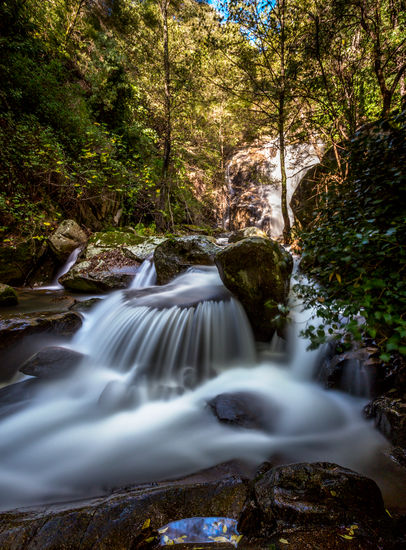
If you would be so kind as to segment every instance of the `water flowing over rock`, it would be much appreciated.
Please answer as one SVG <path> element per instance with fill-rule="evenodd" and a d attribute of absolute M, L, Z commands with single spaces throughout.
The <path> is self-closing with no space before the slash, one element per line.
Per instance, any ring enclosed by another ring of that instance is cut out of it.
<path fill-rule="evenodd" d="M 73 251 L 77 248 L 85 245 L 88 239 L 87 235 L 74 220 L 64 220 L 58 227 L 54 233 L 49 237 L 48 242 L 52 252 L 61 263 L 65 262 Z"/>
<path fill-rule="evenodd" d="M 84 355 L 76 351 L 61 347 L 53 346 L 41 350 L 26 360 L 19 370 L 26 375 L 47 379 L 63 377 L 71 374 L 83 359 Z"/>
<path fill-rule="evenodd" d="M 179 237 L 167 240 L 156 248 L 154 255 L 154 261 L 157 273 L 157 278 L 158 284 L 166 284 L 176 276 L 185 271 L 190 267 L 194 265 L 213 265 L 215 255 L 221 249 L 208 238 L 200 235 L 192 235 L 194 236 Z"/>
<path fill-rule="evenodd" d="M 277 238 L 282 235 L 283 225 L 283 219 L 281 211 L 281 179 L 279 149 L 277 140 L 264 140 L 249 147 L 241 149 L 232 157 L 227 166 L 227 205 L 224 222 L 225 227 L 231 230 L 241 229 L 247 226 L 255 226 L 261 229 L 273 238 Z M 289 204 L 292 196 L 299 182 L 309 168 L 320 161 L 315 146 L 307 144 L 294 144 L 286 146 L 287 198 Z M 289 211 L 291 222 L 293 222 L 293 213 Z"/>
<path fill-rule="evenodd" d="M 258 237 L 250 237 L 242 240 L 225 248 L 218 253 L 215 260 L 224 284 L 242 303 L 254 330 L 255 335 L 259 340 L 266 341 L 270 339 L 278 326 L 276 319 L 281 312 L 279 308 L 285 304 L 288 296 L 291 272 L 293 264 L 291 256 L 275 241 Z"/>

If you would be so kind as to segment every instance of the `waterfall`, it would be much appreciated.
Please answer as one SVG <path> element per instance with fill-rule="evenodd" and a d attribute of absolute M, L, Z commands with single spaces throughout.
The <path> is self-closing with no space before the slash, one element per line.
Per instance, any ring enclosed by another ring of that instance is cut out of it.
<path fill-rule="evenodd" d="M 59 283 L 59 278 L 66 274 L 76 262 L 79 255 L 82 250 L 82 246 L 79 246 L 71 252 L 71 253 L 63 266 L 59 269 L 52 282 L 50 286 L 46 286 L 36 287 L 39 289 L 57 290 L 65 288 Z"/>
<path fill-rule="evenodd" d="M 273 238 L 281 237 L 284 225 L 281 207 L 281 172 L 278 140 L 271 140 L 258 145 L 243 149 L 236 153 L 226 165 L 226 178 L 229 191 L 228 204 L 231 203 L 227 217 L 230 228 L 236 229 L 242 222 L 243 226 L 253 225 L 263 229 Z M 285 157 L 287 180 L 287 194 L 288 210 L 291 223 L 293 222 L 293 214 L 290 207 L 290 201 L 301 179 L 310 168 L 320 162 L 316 149 L 312 144 L 287 144 Z M 321 143 L 319 149 L 323 148 Z"/>
<path fill-rule="evenodd" d="M 110 488 L 183 476 L 236 458 L 254 466 L 265 460 L 300 461 L 331 461 L 361 470 L 369 463 L 383 443 L 383 438 L 360 415 L 365 401 L 336 391 L 326 392 L 311 379 L 316 354 L 305 351 L 306 343 L 297 336 L 304 325 L 299 303 L 294 307 L 290 337 L 294 350 L 284 355 L 276 342 L 267 352 L 256 355 L 253 337 L 242 307 L 223 286 L 215 268 L 194 268 L 162 287 L 133 288 L 112 293 L 87 315 L 82 328 L 73 340 L 71 347 L 88 355 L 77 370 L 66 379 L 43 382 L 33 398 L 0 421 L 0 508 L 7 509 L 17 506 L 87 497 L 100 494 Z M 243 396 L 252 403 L 257 416 L 257 425 L 254 430 L 219 422 L 208 403 L 223 393 Z M 142 272 L 152 271 L 152 264 L 142 266 Z"/>

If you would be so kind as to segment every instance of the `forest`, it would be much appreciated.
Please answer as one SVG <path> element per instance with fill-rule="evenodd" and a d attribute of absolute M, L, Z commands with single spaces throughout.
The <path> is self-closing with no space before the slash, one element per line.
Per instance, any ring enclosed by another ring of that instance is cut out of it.
<path fill-rule="evenodd" d="M 311 356 L 314 369 L 309 377 L 333 391 L 346 392 L 340 411 L 332 403 L 331 416 L 361 416 L 355 399 L 370 399 L 363 413 L 391 443 L 396 480 L 406 480 L 406 170 L 406 0 L 18 0 L 2 0 L 0 7 L 0 356 L 0 438 L 4 442 L 11 433 L 26 433 L 17 420 L 47 389 L 26 389 L 22 400 L 9 390 L 20 383 L 20 366 L 44 346 L 43 334 L 53 334 L 48 345 L 93 358 L 92 365 L 129 372 L 128 360 L 139 369 L 123 381 L 116 373 L 104 389 L 100 372 L 96 386 L 103 414 L 135 402 L 143 408 L 177 394 L 205 400 L 224 429 L 273 430 L 262 418 L 279 414 L 277 395 L 266 395 L 266 415 L 247 405 L 244 385 L 257 392 L 255 375 L 234 386 L 217 364 L 257 364 L 266 342 L 278 366 L 276 339 L 285 352 L 285 361 L 294 371 L 289 339 L 293 307 L 288 287 L 308 313 L 294 337 L 307 341 L 302 358 Z M 387 509 L 386 481 L 376 480 L 384 495 L 386 518 L 381 518 L 380 496 L 356 478 L 367 520 L 336 514 L 334 547 L 327 525 L 320 518 L 320 539 L 309 546 L 303 521 L 288 519 L 289 512 L 268 511 L 262 478 L 286 491 L 305 474 L 312 487 L 317 476 L 337 475 L 330 472 L 273 471 L 291 463 L 322 464 L 337 462 L 373 477 L 381 463 L 371 442 L 359 436 L 359 446 L 374 457 L 371 469 L 328 451 L 309 452 L 314 440 L 298 453 L 272 447 L 276 466 L 251 479 L 251 505 L 247 496 L 237 524 L 223 523 L 211 541 L 247 548 L 399 548 L 406 541 L 404 491 L 394 498 L 393 515 Z M 124 460 L 122 476 L 112 468 L 85 485 L 86 465 L 80 474 L 68 468 L 66 487 L 39 474 L 2 507 L 6 510 L 51 499 L 91 497 L 132 483 L 157 482 L 199 472 L 234 459 L 248 461 L 250 445 L 256 465 L 269 459 L 258 438 L 235 440 L 213 429 L 206 437 L 225 441 L 212 460 L 208 443 L 200 450 L 205 459 L 187 460 L 162 443 L 151 461 L 162 452 L 173 466 L 144 472 L 144 454 L 134 471 Z M 186 542 L 172 526 L 170 540 L 157 527 L 191 516 L 236 516 L 229 501 L 222 514 L 204 507 L 192 488 L 190 507 L 176 517 L 164 513 L 150 526 L 153 496 L 133 537 L 114 533 L 115 546 L 101 535 L 82 548 L 153 548 L 160 536 L 161 545 Z M 181 431 L 172 408 L 165 425 L 173 446 L 192 439 L 193 430 L 206 432 L 199 423 Z M 203 304 L 212 304 L 213 311 L 192 326 L 213 327 L 207 348 L 200 332 L 193 344 L 185 315 L 203 315 Z M 0 548 L 27 548 L 8 534 L 12 529 L 0 513 Z M 0 492 L 8 493 L 12 477 L 5 446 L 3 466 L 0 458 Z M 76 244 L 67 250 L 58 249 L 57 239 L 69 237 L 66 222 L 76 231 Z M 135 444 L 153 447 L 162 432 L 152 425 L 148 437 L 140 435 Z M 336 440 L 359 454 L 354 419 L 352 439 Z M 75 329 L 58 324 L 56 300 Z M 232 333 L 227 315 L 252 328 Z M 226 393 L 209 394 L 218 375 Z M 134 302 L 134 317 L 118 309 L 118 291 L 123 308 Z M 218 267 L 215 275 L 206 267 L 189 281 L 194 268 L 201 265 Z M 315 389 L 308 406 L 324 408 Z M 175 495 L 165 488 L 169 508 L 178 506 Z M 71 548 L 87 537 L 78 526 Z M 115 441 L 97 428 L 100 440 L 114 447 Z M 293 388 L 267 377 L 289 395 Z M 173 317 L 158 318 L 158 311 L 169 312 L 178 307 Z M 45 425 L 38 438 L 59 428 Z M 348 382 L 349 363 L 359 373 Z M 342 491 L 333 479 L 330 497 Z M 57 535 L 49 548 L 63 548 Z M 277 187 L 277 206 L 268 202 Z M 62 360 L 79 364 L 79 354 Z M 32 364 L 50 366 L 42 356 Z M 349 490 L 350 508 L 358 497 Z M 40 520 L 30 518 L 36 534 Z M 176 344 L 169 343 L 171 333 L 177 334 Z M 285 438 L 294 434 L 279 426 Z M 127 390 L 116 388 L 118 377 Z M 220 540 L 229 529 L 232 539 Z M 75 420 L 67 414 L 64 426 Z M 21 456 L 10 454 L 10 463 Z"/>

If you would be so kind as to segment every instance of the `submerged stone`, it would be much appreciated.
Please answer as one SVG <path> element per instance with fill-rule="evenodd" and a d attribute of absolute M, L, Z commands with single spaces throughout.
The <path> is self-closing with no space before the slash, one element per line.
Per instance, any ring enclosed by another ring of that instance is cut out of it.
<path fill-rule="evenodd" d="M 41 350 L 26 360 L 20 368 L 20 372 L 34 377 L 46 379 L 63 377 L 71 373 L 79 364 L 81 360 L 85 357 L 82 353 L 69 349 L 57 346 L 51 346 Z"/>

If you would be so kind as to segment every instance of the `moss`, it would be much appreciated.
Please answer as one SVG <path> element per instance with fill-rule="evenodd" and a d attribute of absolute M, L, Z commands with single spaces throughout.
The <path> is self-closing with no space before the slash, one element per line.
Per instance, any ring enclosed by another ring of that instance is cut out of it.
<path fill-rule="evenodd" d="M 132 246 L 140 244 L 145 241 L 145 237 L 140 236 L 133 233 L 128 232 L 116 231 L 110 231 L 106 232 L 98 232 L 92 235 L 89 240 L 89 244 L 92 244 L 98 247 L 105 248 L 111 248 L 127 246 Z"/>

